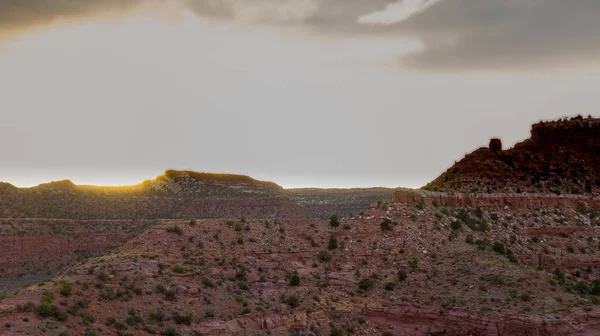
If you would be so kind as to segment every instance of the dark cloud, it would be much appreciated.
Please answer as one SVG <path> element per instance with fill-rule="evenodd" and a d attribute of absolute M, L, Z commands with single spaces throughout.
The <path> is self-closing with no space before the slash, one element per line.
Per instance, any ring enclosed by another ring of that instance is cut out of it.
<path fill-rule="evenodd" d="M 391 28 L 399 33 L 417 37 L 424 43 L 424 50 L 406 57 L 403 61 L 410 65 L 426 68 L 523 68 L 555 66 L 577 62 L 600 62 L 600 40 L 597 36 L 600 32 L 600 1 L 594 0 L 453 0 L 445 0 L 425 12 Z"/>
<path fill-rule="evenodd" d="M 89 15 L 93 15 L 102 12 L 123 12 L 143 2 L 145 0 L 0 0 L 0 33 L 11 33 L 15 31 L 27 30 L 36 27 L 43 26 L 58 20 L 65 20 L 74 19 Z"/>
<path fill-rule="evenodd" d="M 402 64 L 423 69 L 450 70 L 459 69 L 536 68 L 596 62 L 600 62 L 600 0 L 444 0 L 437 3 L 425 11 L 399 23 L 386 25 L 367 25 L 358 23 L 358 18 L 366 14 L 385 9 L 387 5 L 398 2 L 394 0 L 314 0 L 318 9 L 301 23 L 321 34 L 382 36 L 404 38 L 415 38 L 423 43 L 422 50 L 401 58 Z M 190 0 L 191 3 L 206 5 L 208 0 Z M 295 0 L 279 0 L 280 3 L 291 2 Z M 207 12 L 196 11 L 201 16 Z M 272 0 L 251 0 L 256 2 Z M 250 0 L 236 0 L 242 2 Z"/>
<path fill-rule="evenodd" d="M 358 17 L 385 9 L 387 5 L 398 1 L 391 0 L 182 0 L 183 5 L 200 16 L 213 19 L 236 20 L 249 11 L 257 14 L 252 23 L 278 26 L 285 25 L 297 25 L 311 29 L 319 34 L 354 36 L 359 35 L 397 37 L 399 42 L 404 38 L 414 38 L 422 42 L 424 48 L 418 52 L 402 57 L 401 61 L 409 66 L 425 69 L 463 69 L 528 68 L 600 61 L 600 0 L 442 0 L 423 12 L 396 24 L 365 25 L 358 22 Z M 46 24 L 55 20 L 111 11 L 116 12 L 123 11 L 147 0 L 0 0 L 0 32 Z M 297 17 L 288 13 L 295 8 L 302 12 Z M 289 11 L 278 17 L 277 9 L 284 9 Z M 265 11 L 264 15 L 255 13 Z"/>

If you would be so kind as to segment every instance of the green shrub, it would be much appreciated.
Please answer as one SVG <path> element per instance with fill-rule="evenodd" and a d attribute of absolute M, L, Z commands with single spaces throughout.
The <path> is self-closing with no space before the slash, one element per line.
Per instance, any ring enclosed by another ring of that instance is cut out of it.
<path fill-rule="evenodd" d="M 336 228 L 340 226 L 340 222 L 337 216 L 338 215 L 332 215 L 329 220 L 329 225 L 334 228 Z"/>
<path fill-rule="evenodd" d="M 295 308 L 299 306 L 299 300 L 298 296 L 295 295 L 291 295 L 286 298 L 286 304 L 293 308 Z"/>
<path fill-rule="evenodd" d="M 330 236 L 328 244 L 328 248 L 329 250 L 333 250 L 338 248 L 338 242 L 335 236 Z"/>
<path fill-rule="evenodd" d="M 61 285 L 60 294 L 63 296 L 67 297 L 71 295 L 72 293 L 72 287 L 71 283 L 67 282 L 62 282 Z"/>
<path fill-rule="evenodd" d="M 181 324 L 190 325 L 192 320 L 192 314 L 182 315 L 176 311 L 173 315 L 173 319 L 176 324 Z"/>
<path fill-rule="evenodd" d="M 380 225 L 382 231 L 391 231 L 393 228 L 393 222 L 388 218 L 384 218 Z"/>
<path fill-rule="evenodd" d="M 399 281 L 405 281 L 407 277 L 407 274 L 405 270 L 399 270 L 398 273 L 398 277 Z"/>
<path fill-rule="evenodd" d="M 49 304 L 53 302 L 55 298 L 53 293 L 48 291 L 43 291 L 40 301 L 41 303 L 45 303 Z"/>
<path fill-rule="evenodd" d="M 358 287 L 363 290 L 366 290 L 372 287 L 373 285 L 373 279 L 369 278 L 362 278 L 358 283 Z"/>
<path fill-rule="evenodd" d="M 157 284 L 155 287 L 155 290 L 156 292 L 161 294 L 165 292 L 166 290 L 165 286 L 161 284 Z"/>
<path fill-rule="evenodd" d="M 413 270 L 418 268 L 418 263 L 419 263 L 417 259 L 415 257 L 410 263 L 411 270 L 412 268 Z"/>
<path fill-rule="evenodd" d="M 331 260 L 331 257 L 327 251 L 320 251 L 318 255 L 319 260 L 324 261 L 322 262 L 327 262 Z"/>
<path fill-rule="evenodd" d="M 461 222 L 457 220 L 454 220 L 450 225 L 451 229 L 454 230 L 459 230 L 462 226 Z"/>
<path fill-rule="evenodd" d="M 176 273 L 186 273 L 188 270 L 184 267 L 180 265 L 175 265 L 172 269 L 173 272 Z"/>
<path fill-rule="evenodd" d="M 386 282 L 385 288 L 386 290 L 391 291 L 395 290 L 396 286 L 397 286 L 395 282 L 388 282 L 387 284 Z"/>
<path fill-rule="evenodd" d="M 290 280 L 290 284 L 293 286 L 299 286 L 300 284 L 300 279 L 298 275 L 297 274 L 293 274 Z"/>
<path fill-rule="evenodd" d="M 39 318 L 47 318 L 51 317 L 54 318 L 59 321 L 64 321 L 68 318 L 68 314 L 64 311 L 59 308 L 59 307 L 46 303 L 42 303 L 37 307 L 36 312 Z"/>
<path fill-rule="evenodd" d="M 180 335 L 175 328 L 171 327 L 168 327 L 162 331 L 161 336 L 178 336 Z"/>
<path fill-rule="evenodd" d="M 155 311 L 150 313 L 149 316 L 150 319 L 157 321 L 164 321 L 165 319 L 165 314 L 163 310 L 159 308 Z"/>
<path fill-rule="evenodd" d="M 177 225 L 174 225 L 167 227 L 166 230 L 168 233 L 174 233 L 180 235 L 184 234 L 183 233 L 183 230 Z"/>
<path fill-rule="evenodd" d="M 330 331 L 329 336 L 342 336 L 343 334 L 343 332 L 341 328 L 336 328 L 338 327 L 331 326 L 331 330 Z"/>
<path fill-rule="evenodd" d="M 505 248 L 503 244 L 499 242 L 495 242 L 493 245 L 493 249 L 495 252 L 503 255 L 506 254 Z"/>

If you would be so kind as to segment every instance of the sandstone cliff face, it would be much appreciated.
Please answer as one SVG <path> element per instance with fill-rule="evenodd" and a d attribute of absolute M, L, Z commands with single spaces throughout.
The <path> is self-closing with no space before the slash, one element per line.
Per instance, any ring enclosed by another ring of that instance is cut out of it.
<path fill-rule="evenodd" d="M 484 336 L 543 336 L 596 335 L 600 329 L 599 313 L 582 313 L 564 318 L 553 315 L 543 316 L 533 316 L 514 313 L 510 314 L 452 309 L 440 311 L 435 311 L 408 303 L 400 304 L 388 302 L 371 305 L 365 315 L 368 319 L 393 331 L 395 335 L 461 335 Z"/>
<path fill-rule="evenodd" d="M 492 194 L 480 193 L 473 193 L 469 194 L 459 193 L 455 193 L 433 192 L 424 190 L 406 189 L 394 191 L 392 198 L 393 203 L 417 204 L 422 203 L 426 205 L 438 205 L 454 207 L 477 207 L 491 209 L 498 209 L 506 207 L 514 209 L 523 209 L 532 210 L 544 208 L 546 209 L 561 208 L 575 209 L 579 208 L 596 209 L 600 209 L 600 197 L 583 195 L 530 194 L 524 193 L 496 193 Z"/>

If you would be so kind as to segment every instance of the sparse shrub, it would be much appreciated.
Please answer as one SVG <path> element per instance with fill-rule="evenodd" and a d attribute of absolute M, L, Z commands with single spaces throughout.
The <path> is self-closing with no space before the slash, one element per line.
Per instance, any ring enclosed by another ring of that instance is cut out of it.
<path fill-rule="evenodd" d="M 181 324 L 190 325 L 192 320 L 192 318 L 191 314 L 183 315 L 182 315 L 176 311 L 173 315 L 173 321 L 177 324 Z"/>
<path fill-rule="evenodd" d="M 331 258 L 330 254 L 326 251 L 320 251 L 318 255 L 319 260 L 323 262 L 327 262 L 331 260 Z"/>
<path fill-rule="evenodd" d="M 214 286 L 214 284 L 212 280 L 208 279 L 204 279 L 203 282 L 204 286 L 208 287 L 209 288 L 215 287 Z"/>
<path fill-rule="evenodd" d="M 513 263 L 518 263 L 518 259 L 514 254 L 514 253 L 511 249 L 507 249 L 506 254 L 509 261 Z"/>
<path fill-rule="evenodd" d="M 410 263 L 411 270 L 412 268 L 413 270 L 418 268 L 419 261 L 418 263 L 418 261 L 415 257 Z"/>
<path fill-rule="evenodd" d="M 161 294 L 165 292 L 166 290 L 165 286 L 161 284 L 157 284 L 155 287 L 155 290 L 156 292 Z"/>
<path fill-rule="evenodd" d="M 106 282 L 108 279 L 108 275 L 106 275 L 106 273 L 102 270 L 97 276 L 97 278 L 99 281 Z"/>
<path fill-rule="evenodd" d="M 340 222 L 337 216 L 338 215 L 332 215 L 329 220 L 329 225 L 334 228 L 336 228 L 340 226 Z"/>
<path fill-rule="evenodd" d="M 399 270 L 398 273 L 398 277 L 399 281 L 403 282 L 404 281 L 406 280 L 407 276 L 407 274 L 405 270 Z"/>
<path fill-rule="evenodd" d="M 165 314 L 163 310 L 159 308 L 155 311 L 150 313 L 149 316 L 150 319 L 157 321 L 164 321 L 165 317 Z"/>
<path fill-rule="evenodd" d="M 476 216 L 481 219 L 483 218 L 484 213 L 482 209 L 481 208 L 477 208 L 475 211 Z"/>
<path fill-rule="evenodd" d="M 329 250 L 333 250 L 338 248 L 338 241 L 336 237 L 334 236 L 330 236 L 328 244 L 328 248 Z"/>
<path fill-rule="evenodd" d="M 62 282 L 61 285 L 60 294 L 63 296 L 67 297 L 71 295 L 72 293 L 72 287 L 71 283 L 67 282 Z"/>
<path fill-rule="evenodd" d="M 373 285 L 373 279 L 369 278 L 362 278 L 358 283 L 358 287 L 363 290 L 366 290 L 372 287 Z"/>
<path fill-rule="evenodd" d="M 290 280 L 290 284 L 293 286 L 299 286 L 300 283 L 300 279 L 298 275 L 297 274 L 293 274 Z"/>
<path fill-rule="evenodd" d="M 177 225 L 171 225 L 173 226 L 169 226 L 166 228 L 166 232 L 181 235 L 183 234 L 183 230 Z"/>
<path fill-rule="evenodd" d="M 173 265 L 172 271 L 175 273 L 186 273 L 187 271 L 188 270 L 184 267 L 180 265 L 175 265 L 174 267 Z"/>
<path fill-rule="evenodd" d="M 454 220 L 450 225 L 451 229 L 454 230 L 459 230 L 462 226 L 461 222 L 458 220 Z"/>
<path fill-rule="evenodd" d="M 391 231 L 393 228 L 393 221 L 388 218 L 384 218 L 380 225 L 382 231 Z"/>
<path fill-rule="evenodd" d="M 493 245 L 493 250 L 497 253 L 504 255 L 506 253 L 505 248 L 503 244 L 499 242 L 495 242 Z"/>
<path fill-rule="evenodd" d="M 472 235 L 467 235 L 465 239 L 465 242 L 472 245 L 476 243 L 475 242 L 474 239 Z"/>
<path fill-rule="evenodd" d="M 175 328 L 171 327 L 168 327 L 162 331 L 161 336 L 178 336 L 180 335 Z"/>
<path fill-rule="evenodd" d="M 164 299 L 170 301 L 174 301 L 176 298 L 176 292 L 173 290 L 169 290 L 164 292 Z"/>
<path fill-rule="evenodd" d="M 53 293 L 48 291 L 43 291 L 40 301 L 41 303 L 45 303 L 49 304 L 53 302 L 55 298 Z"/>
<path fill-rule="evenodd" d="M 343 334 L 343 332 L 341 328 L 338 328 L 334 326 L 331 326 L 331 330 L 330 331 L 329 336 L 342 336 Z"/>
<path fill-rule="evenodd" d="M 286 304 L 289 306 L 293 308 L 295 308 L 299 306 L 299 300 L 298 296 L 294 295 L 291 295 L 286 298 Z"/>
<path fill-rule="evenodd" d="M 386 290 L 391 291 L 395 290 L 396 286 L 397 286 L 395 282 L 388 282 L 387 284 L 386 282 L 385 288 Z"/>
<path fill-rule="evenodd" d="M 64 311 L 59 308 L 59 307 L 46 303 L 42 303 L 37 307 L 36 312 L 39 317 L 44 318 L 52 317 L 59 321 L 64 321 L 68 318 L 68 314 Z"/>

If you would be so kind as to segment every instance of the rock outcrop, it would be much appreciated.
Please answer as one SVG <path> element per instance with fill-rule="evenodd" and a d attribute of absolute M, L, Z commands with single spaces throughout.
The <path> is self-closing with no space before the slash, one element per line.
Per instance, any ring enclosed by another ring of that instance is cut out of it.
<path fill-rule="evenodd" d="M 438 205 L 454 207 L 471 207 L 476 208 L 499 209 L 506 207 L 514 209 L 525 209 L 532 210 L 545 208 L 546 209 L 562 208 L 577 209 L 600 209 L 600 197 L 584 195 L 566 195 L 544 194 L 510 193 L 498 193 L 494 194 L 480 193 L 465 194 L 461 193 L 456 193 L 434 192 L 424 190 L 408 189 L 403 189 L 393 192 L 392 203 L 417 204 L 422 203 L 426 205 Z"/>
<path fill-rule="evenodd" d="M 500 139 L 492 139 L 488 147 L 482 147 L 469 154 L 423 188 L 430 191 L 472 193 L 515 193 L 519 192 L 557 194 L 596 194 L 600 192 L 600 133 L 600 119 L 577 117 L 569 119 L 539 123 L 532 126 L 530 138 L 517 144 L 508 150 L 502 150 Z"/>

